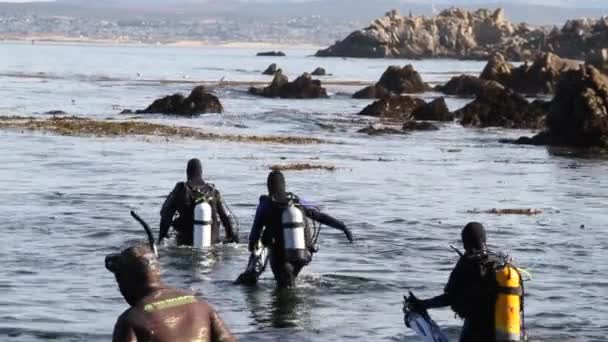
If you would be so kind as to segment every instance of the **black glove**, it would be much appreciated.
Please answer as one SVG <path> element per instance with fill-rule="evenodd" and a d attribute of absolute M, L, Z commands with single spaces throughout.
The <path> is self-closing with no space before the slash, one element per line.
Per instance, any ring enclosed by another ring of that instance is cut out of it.
<path fill-rule="evenodd" d="M 349 229 L 345 227 L 344 230 L 344 234 L 345 234 L 347 239 L 348 239 L 350 243 L 353 243 L 353 238 L 352 233 Z"/>
<path fill-rule="evenodd" d="M 425 311 L 426 307 L 424 301 L 417 298 L 417 296 L 416 298 L 412 292 L 408 293 L 410 294 L 409 298 L 407 300 L 408 304 L 412 311 L 418 312 L 420 313 Z"/>

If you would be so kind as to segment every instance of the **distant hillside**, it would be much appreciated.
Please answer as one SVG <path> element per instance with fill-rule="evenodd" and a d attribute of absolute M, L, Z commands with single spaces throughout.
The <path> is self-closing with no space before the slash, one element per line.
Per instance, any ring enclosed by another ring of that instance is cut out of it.
<path fill-rule="evenodd" d="M 561 24 L 568 19 L 579 17 L 608 15 L 608 1 L 604 0 L 474 0 L 310 0 L 259 0 L 255 1 L 233 0 L 212 1 L 208 0 L 109 0 L 101 1 L 79 0 L 60 0 L 56 3 L 47 4 L 39 3 L 22 5 L 30 10 L 39 11 L 74 13 L 91 16 L 115 15 L 122 17 L 156 16 L 209 17 L 271 18 L 296 17 L 318 15 L 330 17 L 345 21 L 370 21 L 393 8 L 399 9 L 402 13 L 407 13 L 431 15 L 444 7 L 457 6 L 469 9 L 484 7 L 493 8 L 500 7 L 504 8 L 508 17 L 513 21 L 544 25 L 551 24 Z M 13 4 L 0 4 L 0 10 L 7 6 L 21 6 Z M 129 9 L 128 13 L 121 9 Z"/>

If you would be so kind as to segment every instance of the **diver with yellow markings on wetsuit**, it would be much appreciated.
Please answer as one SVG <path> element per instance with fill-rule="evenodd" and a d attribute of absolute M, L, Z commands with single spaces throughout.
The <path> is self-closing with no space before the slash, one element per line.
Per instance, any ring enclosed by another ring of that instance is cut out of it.
<path fill-rule="evenodd" d="M 460 258 L 451 273 L 443 294 L 427 300 L 420 300 L 411 294 L 406 300 L 406 306 L 403 310 L 406 314 L 406 324 L 411 324 L 416 322 L 408 322 L 407 315 L 410 310 L 424 315 L 428 309 L 450 306 L 457 315 L 465 320 L 460 337 L 460 342 L 517 342 L 526 340 L 523 304 L 524 293 L 523 280 L 520 270 L 511 263 L 511 259 L 503 254 L 496 254 L 487 250 L 486 243 L 486 231 L 482 224 L 475 222 L 470 222 L 462 229 L 462 239 L 465 250 L 464 254 L 460 253 Z M 428 331 L 434 330 L 432 326 L 434 322 L 426 314 L 426 323 L 423 319 L 415 328 L 428 326 Z M 437 341 L 431 335 L 428 341 Z"/>
<path fill-rule="evenodd" d="M 114 274 L 118 283 L 121 293 L 130 306 L 118 319 L 115 325 L 113 336 L 113 342 L 134 342 L 139 341 L 162 342 L 187 341 L 207 342 L 226 341 L 224 342 L 236 341 L 220 317 L 208 303 L 199 300 L 192 293 L 167 287 L 161 280 L 158 260 L 152 249 L 143 245 L 136 245 L 118 253 L 108 255 L 105 260 L 106 268 Z"/>

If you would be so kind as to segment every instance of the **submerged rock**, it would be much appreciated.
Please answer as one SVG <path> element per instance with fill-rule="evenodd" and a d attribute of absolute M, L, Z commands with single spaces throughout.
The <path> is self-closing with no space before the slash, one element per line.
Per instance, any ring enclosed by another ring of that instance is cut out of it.
<path fill-rule="evenodd" d="M 399 96 L 393 96 L 380 99 L 365 107 L 359 114 L 360 115 L 395 118 L 403 118 L 407 120 L 411 120 L 413 111 L 427 104 L 421 99 L 403 95 Z"/>
<path fill-rule="evenodd" d="M 574 70 L 579 67 L 580 62 L 571 60 L 563 59 L 556 55 L 551 53 L 544 53 L 538 55 L 531 66 L 527 63 L 515 68 L 512 64 L 507 62 L 503 55 L 497 54 L 493 55 L 488 62 L 480 77 L 485 80 L 496 81 L 507 87 L 524 94 L 550 94 L 555 92 L 555 86 L 562 72 L 569 70 Z"/>
<path fill-rule="evenodd" d="M 262 56 L 279 57 L 285 57 L 286 55 L 284 52 L 280 51 L 268 51 L 264 52 L 259 52 L 255 55 L 258 56 Z"/>
<path fill-rule="evenodd" d="M 322 87 L 321 81 L 313 79 L 310 74 L 305 73 L 292 82 L 289 82 L 288 78 L 283 74 L 280 68 L 276 73 L 271 84 L 267 87 L 263 88 L 250 87 L 249 93 L 259 96 L 274 98 L 297 98 L 301 99 L 316 98 L 324 98 L 328 97 L 326 89 Z"/>
<path fill-rule="evenodd" d="M 428 85 L 424 83 L 419 73 L 414 68 L 412 65 L 407 65 L 403 67 L 395 66 L 388 67 L 379 80 L 374 86 L 369 86 L 357 92 L 353 96 L 353 98 L 383 98 L 392 94 L 397 95 L 404 93 L 421 93 L 430 89 Z"/>
<path fill-rule="evenodd" d="M 374 136 L 377 135 L 400 134 L 405 134 L 405 131 L 390 127 L 379 127 L 372 125 L 370 125 L 357 131 L 357 133 L 363 133 Z"/>
<path fill-rule="evenodd" d="M 48 111 L 43 114 L 50 115 L 66 115 L 68 114 L 64 111 L 60 110 L 50 110 L 52 111 Z"/>
<path fill-rule="evenodd" d="M 274 75 L 277 71 L 277 64 L 275 63 L 271 63 L 267 68 L 262 74 L 265 75 Z"/>
<path fill-rule="evenodd" d="M 188 97 L 178 93 L 173 95 L 164 97 L 156 100 L 149 106 L 145 109 L 136 111 L 137 114 L 152 113 L 157 113 L 177 115 L 185 115 L 189 116 L 207 113 L 222 113 L 224 108 L 217 97 L 207 92 L 204 86 L 197 86 L 192 91 Z"/>
<path fill-rule="evenodd" d="M 543 107 L 543 102 L 538 102 L 530 103 L 521 95 L 499 85 L 497 86 L 484 88 L 482 92 L 478 94 L 475 100 L 464 107 L 454 112 L 455 116 L 461 118 L 461 122 L 462 126 L 487 127 L 524 128 L 533 129 L 542 128 L 546 112 Z"/>
<path fill-rule="evenodd" d="M 403 125 L 402 130 L 405 131 L 431 131 L 440 130 L 437 126 L 432 123 L 423 121 L 406 121 Z"/>
<path fill-rule="evenodd" d="M 521 137 L 516 143 L 525 144 L 547 145 L 581 147 L 600 147 L 604 148 L 608 147 L 608 77 L 602 74 L 592 66 L 584 66 L 577 70 L 565 71 L 557 84 L 555 98 L 549 103 L 549 111 L 546 121 L 546 130 L 531 138 Z"/>

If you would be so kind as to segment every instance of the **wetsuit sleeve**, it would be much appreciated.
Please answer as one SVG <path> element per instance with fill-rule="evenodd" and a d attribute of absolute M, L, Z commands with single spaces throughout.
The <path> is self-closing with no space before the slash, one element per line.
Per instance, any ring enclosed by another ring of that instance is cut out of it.
<path fill-rule="evenodd" d="M 217 203 L 217 208 L 218 214 L 223 226 L 224 226 L 226 239 L 228 242 L 232 242 L 237 243 L 240 241 L 238 236 L 239 230 L 238 224 L 230 211 L 227 206 L 224 200 L 219 191 L 216 191 Z"/>
<path fill-rule="evenodd" d="M 339 230 L 343 231 L 346 229 L 346 225 L 342 222 L 322 212 L 315 208 L 303 206 L 304 210 L 306 216 L 316 221 Z"/>
<path fill-rule="evenodd" d="M 303 206 L 304 211 L 305 215 L 311 219 L 331 227 L 339 230 L 343 232 L 348 240 L 352 243 L 353 239 L 352 233 L 343 222 L 336 219 L 322 212 L 316 208 L 308 206 Z"/>
<path fill-rule="evenodd" d="M 267 209 L 269 205 L 267 197 L 262 196 L 259 201 L 251 231 L 249 236 L 249 240 L 250 244 L 258 241 L 261 237 L 265 223 L 266 219 L 266 215 Z"/>
<path fill-rule="evenodd" d="M 137 342 L 137 338 L 134 331 L 133 327 L 129 324 L 126 317 L 126 313 L 123 313 L 119 318 L 116 323 L 114 329 L 112 341 L 115 342 Z"/>
<path fill-rule="evenodd" d="M 457 292 L 459 288 L 466 285 L 466 279 L 465 269 L 463 266 L 462 258 L 456 265 L 452 271 L 449 278 L 447 283 L 444 289 L 444 294 L 422 301 L 422 305 L 426 308 L 430 309 L 444 307 L 452 305 L 453 299 Z"/>
<path fill-rule="evenodd" d="M 231 333 L 223 321 L 216 312 L 212 309 L 210 318 L 211 320 L 211 331 L 212 329 L 211 340 L 213 342 L 232 342 L 237 340 Z"/>
<path fill-rule="evenodd" d="M 160 214 L 161 218 L 160 223 L 160 230 L 158 240 L 160 242 L 168 236 L 169 229 L 172 223 L 173 218 L 177 209 L 177 195 L 183 186 L 182 182 L 176 184 L 174 188 L 165 200 L 161 209 Z"/>

